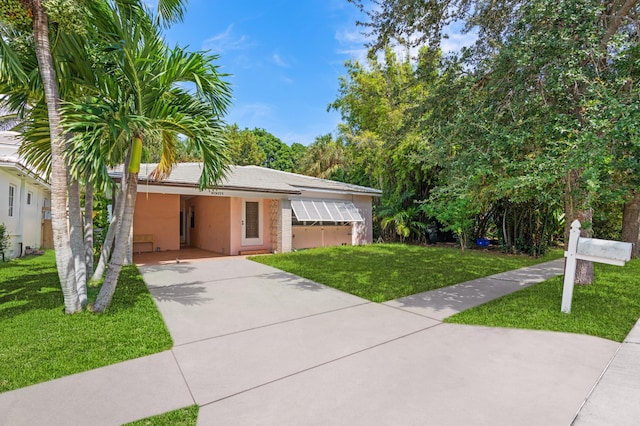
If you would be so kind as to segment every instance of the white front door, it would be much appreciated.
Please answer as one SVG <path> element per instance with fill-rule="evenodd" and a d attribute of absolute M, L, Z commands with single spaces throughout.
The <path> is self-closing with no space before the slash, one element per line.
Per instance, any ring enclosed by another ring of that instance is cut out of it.
<path fill-rule="evenodd" d="M 263 227 L 262 208 L 262 200 L 252 200 L 244 199 L 242 205 L 242 211 L 243 209 L 241 226 L 242 238 L 242 246 L 262 245 L 263 241 L 262 234 Z"/>

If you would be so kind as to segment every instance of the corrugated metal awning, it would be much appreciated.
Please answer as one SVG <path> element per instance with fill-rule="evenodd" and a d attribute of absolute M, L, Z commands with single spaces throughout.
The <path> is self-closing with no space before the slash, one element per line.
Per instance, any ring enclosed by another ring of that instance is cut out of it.
<path fill-rule="evenodd" d="M 304 222 L 309 221 L 334 222 L 363 222 L 363 219 L 355 205 L 351 201 L 333 200 L 292 199 L 291 203 L 293 211 L 298 221 Z"/>

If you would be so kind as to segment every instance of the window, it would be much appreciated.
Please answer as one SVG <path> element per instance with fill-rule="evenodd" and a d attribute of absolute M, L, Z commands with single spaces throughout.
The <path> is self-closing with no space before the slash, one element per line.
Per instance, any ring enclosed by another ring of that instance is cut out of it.
<path fill-rule="evenodd" d="M 258 200 L 254 201 L 245 200 L 243 203 L 242 237 L 242 245 L 262 245 L 262 228 L 261 201 Z"/>
<path fill-rule="evenodd" d="M 26 204 L 29 205 L 31 205 L 32 199 L 32 194 L 33 193 L 29 192 L 27 194 L 27 200 Z"/>
<path fill-rule="evenodd" d="M 246 202 L 246 215 L 245 238 L 249 239 L 252 238 L 259 238 L 259 202 Z"/>
<path fill-rule="evenodd" d="M 8 216 L 13 218 L 14 206 L 15 193 L 16 187 L 13 185 L 9 185 L 9 189 L 8 210 Z"/>

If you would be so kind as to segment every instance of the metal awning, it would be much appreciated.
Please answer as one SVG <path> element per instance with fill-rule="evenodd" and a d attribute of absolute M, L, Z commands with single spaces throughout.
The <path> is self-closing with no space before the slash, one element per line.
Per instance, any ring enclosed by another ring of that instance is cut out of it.
<path fill-rule="evenodd" d="M 291 199 L 291 205 L 294 213 L 298 221 L 303 222 L 311 221 L 330 222 L 363 222 L 364 220 L 355 205 L 351 201 L 333 200 Z"/>

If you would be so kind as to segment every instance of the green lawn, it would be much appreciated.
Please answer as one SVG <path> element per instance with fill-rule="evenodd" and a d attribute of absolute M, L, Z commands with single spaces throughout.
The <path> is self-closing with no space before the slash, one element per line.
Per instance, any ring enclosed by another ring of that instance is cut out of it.
<path fill-rule="evenodd" d="M 563 277 L 557 277 L 472 309 L 460 313 L 448 318 L 445 322 L 467 324 L 570 332 L 597 336 L 622 342 L 640 316 L 640 258 L 627 263 L 624 267 L 599 264 L 595 265 L 596 281 L 591 285 L 574 287 L 571 314 L 560 313 L 560 306 L 562 297 Z"/>
<path fill-rule="evenodd" d="M 133 266 L 123 268 L 113 302 L 107 313 L 99 315 L 88 313 L 65 315 L 63 311 L 63 300 L 55 266 L 54 252 L 50 251 L 43 256 L 17 259 L 0 265 L 0 392 L 6 391 L 162 351 L 170 348 L 172 343 L 169 333 L 137 269 Z M 97 294 L 98 288 L 90 288 L 89 300 Z"/>
<path fill-rule="evenodd" d="M 188 407 L 155 416 L 126 424 L 125 426 L 195 426 L 197 423 L 199 408 L 196 404 Z"/>
<path fill-rule="evenodd" d="M 483 251 L 467 251 L 463 255 L 459 249 L 391 244 L 372 244 L 364 246 L 341 246 L 312 249 L 295 252 L 264 256 L 256 256 L 251 259 L 358 296 L 376 302 L 381 302 L 446 286 L 562 257 L 562 252 L 557 250 L 542 258 L 537 259 L 526 256 L 515 256 Z"/>

